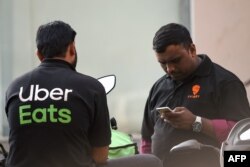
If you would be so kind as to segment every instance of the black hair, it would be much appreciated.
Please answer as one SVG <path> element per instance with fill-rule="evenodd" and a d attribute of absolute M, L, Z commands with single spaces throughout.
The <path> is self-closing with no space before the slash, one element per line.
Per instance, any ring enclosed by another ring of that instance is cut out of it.
<path fill-rule="evenodd" d="M 154 38 L 153 39 L 153 48 L 157 53 L 161 53 L 165 51 L 166 48 L 170 45 L 178 45 L 182 44 L 185 47 L 189 47 L 193 42 L 189 32 L 185 26 L 175 23 L 171 23 L 161 27 L 156 33 Z"/>
<path fill-rule="evenodd" d="M 40 26 L 38 29 L 36 36 L 36 41 L 38 52 L 46 58 L 60 57 L 64 57 L 68 46 L 70 43 L 74 42 L 75 36 L 76 36 L 76 32 L 72 29 L 70 25 L 61 21 L 54 21 Z"/>

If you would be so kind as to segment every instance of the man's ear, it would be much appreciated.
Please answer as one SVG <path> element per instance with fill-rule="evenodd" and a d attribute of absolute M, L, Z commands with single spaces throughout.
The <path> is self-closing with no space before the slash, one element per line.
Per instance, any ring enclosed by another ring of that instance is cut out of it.
<path fill-rule="evenodd" d="M 69 52 L 71 56 L 76 54 L 75 51 L 76 53 L 75 47 L 75 43 L 74 42 L 70 44 L 69 47 Z"/>
<path fill-rule="evenodd" d="M 36 49 L 36 54 L 41 62 L 44 60 L 44 56 L 37 50 Z"/>
<path fill-rule="evenodd" d="M 189 52 L 190 51 L 192 55 L 196 55 L 196 48 L 195 44 L 191 44 L 189 48 Z"/>

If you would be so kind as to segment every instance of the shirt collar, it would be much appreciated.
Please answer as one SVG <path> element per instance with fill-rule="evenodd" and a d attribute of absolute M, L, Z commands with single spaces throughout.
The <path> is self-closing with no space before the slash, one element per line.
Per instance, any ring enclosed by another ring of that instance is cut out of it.
<path fill-rule="evenodd" d="M 50 59 L 48 58 L 46 59 L 45 59 L 41 62 L 40 66 L 53 67 L 60 67 L 69 68 L 75 71 L 77 70 L 71 65 L 71 64 L 66 61 L 59 59 L 54 59 L 50 58 Z"/>
<path fill-rule="evenodd" d="M 190 76 L 185 79 L 183 80 L 185 81 L 173 81 L 176 82 L 184 82 L 195 76 L 205 76 L 209 75 L 210 71 L 211 71 L 212 63 L 211 59 L 206 55 L 204 54 L 200 54 L 198 55 L 201 59 L 201 62 L 199 66 L 197 68 Z M 170 76 L 167 73 L 166 76 L 167 78 L 172 80 Z"/>
<path fill-rule="evenodd" d="M 205 76 L 209 75 L 210 71 L 211 71 L 212 63 L 211 59 L 208 56 L 204 54 L 199 54 L 201 55 L 198 55 L 202 60 L 200 64 L 195 71 L 194 70 L 193 76 Z"/>

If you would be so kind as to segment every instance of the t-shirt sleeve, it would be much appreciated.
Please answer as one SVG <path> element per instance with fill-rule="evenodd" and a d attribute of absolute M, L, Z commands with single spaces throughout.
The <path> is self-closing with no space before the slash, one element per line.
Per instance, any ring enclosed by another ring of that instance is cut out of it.
<path fill-rule="evenodd" d="M 221 118 L 225 118 L 227 120 L 236 121 L 236 122 L 240 120 L 245 118 L 250 117 L 250 112 L 249 103 L 247 97 L 246 91 L 244 86 L 240 81 L 234 80 L 236 81 L 232 81 L 229 83 L 223 84 L 221 93 L 220 104 L 220 112 Z"/>
<path fill-rule="evenodd" d="M 214 119 L 213 121 L 212 119 L 212 124 L 214 131 L 216 135 L 217 140 L 221 143 L 226 140 L 227 137 L 233 127 L 233 126 L 237 123 L 233 121 L 229 121 L 221 119 Z"/>
<path fill-rule="evenodd" d="M 89 135 L 89 139 L 92 146 L 95 147 L 99 147 L 108 146 L 111 142 L 111 131 L 110 127 L 109 110 L 108 110 L 106 94 L 104 89 L 101 85 L 97 92 L 96 90 L 95 101 L 95 111 L 93 121 L 91 124 Z"/>
<path fill-rule="evenodd" d="M 142 125 L 141 131 L 142 139 L 149 141 L 151 141 L 151 136 L 153 135 L 154 131 L 154 122 L 152 117 L 151 108 L 151 95 L 153 90 L 151 89 L 150 93 L 147 100 L 146 105 L 145 103 L 144 113 Z"/>
<path fill-rule="evenodd" d="M 144 139 L 142 139 L 140 145 L 140 153 L 143 154 L 151 154 L 152 153 L 151 146 L 151 144 L 152 146 L 151 141 L 148 141 Z"/>

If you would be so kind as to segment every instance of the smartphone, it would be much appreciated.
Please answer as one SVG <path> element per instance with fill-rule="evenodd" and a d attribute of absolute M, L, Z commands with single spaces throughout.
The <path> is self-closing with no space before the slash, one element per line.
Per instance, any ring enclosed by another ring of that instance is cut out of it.
<path fill-rule="evenodd" d="M 173 112 L 173 110 L 168 107 L 159 107 L 155 109 L 157 110 L 155 111 L 157 111 L 161 114 L 171 112 Z"/>

